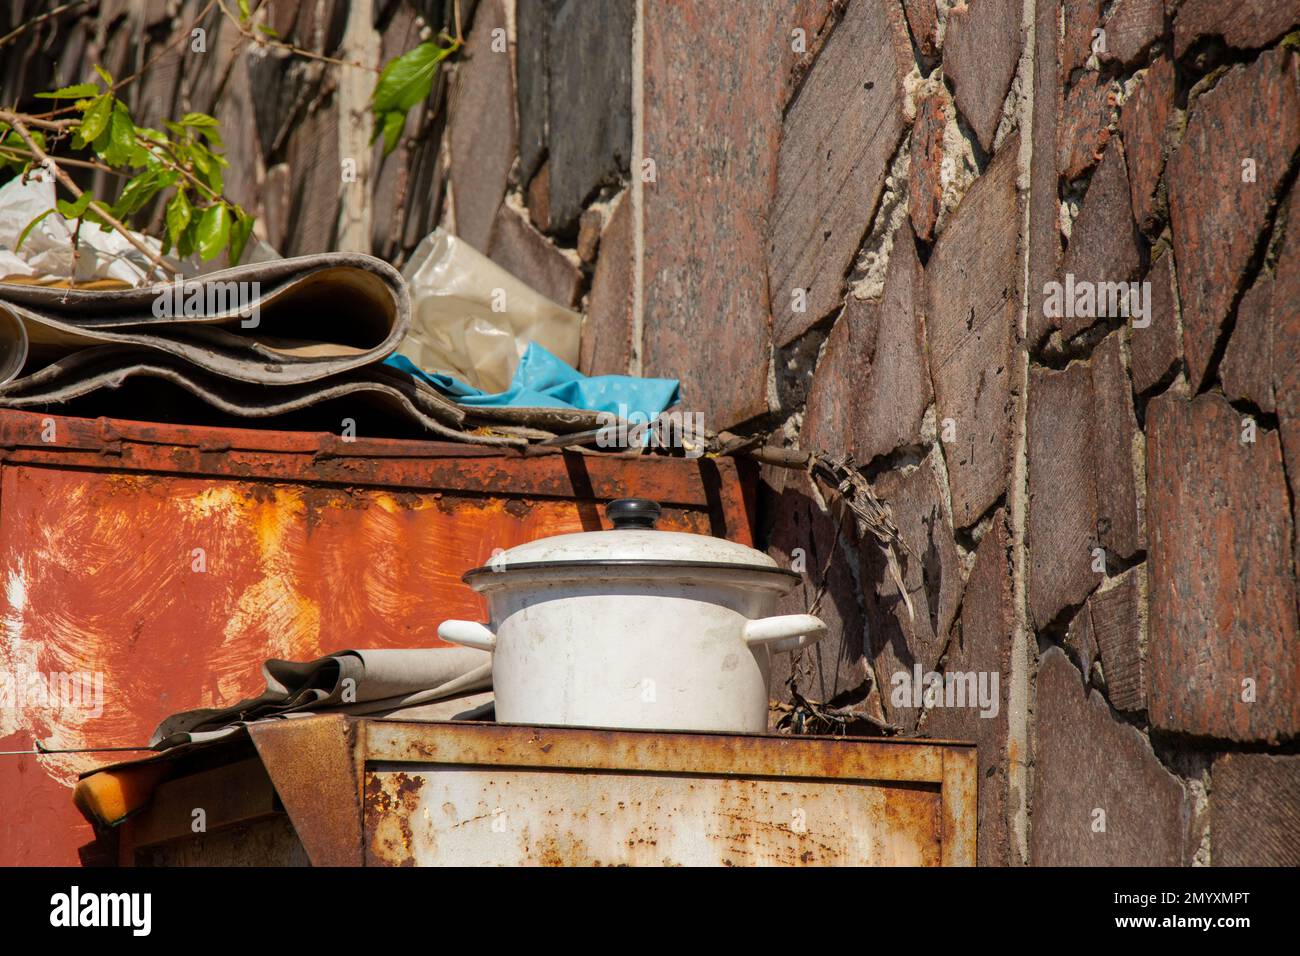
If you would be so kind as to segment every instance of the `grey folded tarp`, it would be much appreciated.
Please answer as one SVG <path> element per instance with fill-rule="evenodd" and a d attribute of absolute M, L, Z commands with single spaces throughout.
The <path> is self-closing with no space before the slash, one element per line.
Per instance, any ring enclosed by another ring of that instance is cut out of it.
<path fill-rule="evenodd" d="M 144 354 L 163 352 L 221 376 L 264 385 L 310 382 L 381 360 L 396 349 L 410 328 L 410 296 L 399 273 L 381 260 L 359 254 L 333 253 L 250 264 L 216 272 L 186 282 L 120 290 L 86 290 L 0 282 L 0 310 L 9 314 L 0 324 L 0 384 L 31 374 L 49 362 L 88 347 L 111 344 L 136 346 Z"/>
<path fill-rule="evenodd" d="M 476 705 L 482 705 L 481 693 L 492 688 L 491 656 L 482 650 L 450 648 L 345 650 L 311 661 L 299 662 L 271 659 L 262 666 L 267 689 L 260 695 L 226 708 L 185 711 L 164 719 L 149 740 L 151 748 L 162 749 L 225 737 L 247 724 L 261 720 L 309 716 L 325 712 L 372 716 L 429 717 L 428 705 L 438 701 L 465 700 L 464 712 L 441 713 L 442 718 L 473 718 Z"/>
<path fill-rule="evenodd" d="M 463 431 L 464 412 L 433 388 L 381 363 L 399 347 L 410 326 L 410 297 L 401 275 L 386 263 L 365 255 L 333 253 L 243 265 L 180 283 L 133 289 L 91 290 L 0 281 L 0 407 L 38 408 L 66 402 L 140 378 L 161 379 L 189 392 L 225 414 L 247 418 L 269 418 L 341 398 L 358 398 L 443 436 L 483 444 L 519 444 L 519 439 L 476 435 Z"/>

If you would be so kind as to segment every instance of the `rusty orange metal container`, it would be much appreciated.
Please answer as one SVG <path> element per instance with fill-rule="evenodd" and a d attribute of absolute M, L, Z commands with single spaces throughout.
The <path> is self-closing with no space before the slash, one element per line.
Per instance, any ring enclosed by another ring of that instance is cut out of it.
<path fill-rule="evenodd" d="M 0 750 L 27 749 L 38 739 L 51 748 L 140 746 L 165 715 L 197 707 L 223 707 L 261 691 L 260 663 L 269 657 L 308 659 L 345 647 L 437 647 L 436 625 L 446 617 L 482 617 L 482 602 L 459 578 L 501 550 L 543 536 L 602 527 L 604 501 L 632 495 L 657 499 L 665 507 L 661 527 L 721 536 L 752 545 L 752 499 L 733 460 L 590 455 L 546 450 L 523 453 L 452 443 L 382 439 L 345 441 L 332 434 L 181 426 L 0 411 Z M 0 864 L 75 864 L 94 835 L 70 803 L 71 787 L 79 774 L 128 755 L 0 756 Z"/>

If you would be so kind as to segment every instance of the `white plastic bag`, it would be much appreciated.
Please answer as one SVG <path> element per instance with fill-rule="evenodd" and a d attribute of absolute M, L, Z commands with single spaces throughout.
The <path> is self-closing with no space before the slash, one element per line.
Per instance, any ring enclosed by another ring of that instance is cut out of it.
<path fill-rule="evenodd" d="M 461 240 L 439 227 L 421 242 L 403 272 L 412 296 L 412 329 L 398 351 L 425 371 L 449 374 L 467 384 L 493 394 L 508 389 L 519 359 L 530 341 L 535 341 L 570 365 L 578 366 L 582 315 L 554 303 Z"/>

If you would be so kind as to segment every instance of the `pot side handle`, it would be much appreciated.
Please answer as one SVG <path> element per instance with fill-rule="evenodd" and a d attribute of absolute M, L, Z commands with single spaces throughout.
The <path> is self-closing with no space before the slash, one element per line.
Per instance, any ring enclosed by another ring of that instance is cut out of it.
<path fill-rule="evenodd" d="M 496 635 L 486 625 L 476 622 L 452 619 L 442 622 L 438 627 L 438 635 L 443 641 L 491 652 L 495 651 Z"/>
<path fill-rule="evenodd" d="M 827 631 L 826 625 L 817 617 L 807 614 L 795 614 L 769 617 L 748 621 L 743 628 L 743 638 L 749 646 L 768 645 L 773 652 L 792 651 L 819 641 Z"/>

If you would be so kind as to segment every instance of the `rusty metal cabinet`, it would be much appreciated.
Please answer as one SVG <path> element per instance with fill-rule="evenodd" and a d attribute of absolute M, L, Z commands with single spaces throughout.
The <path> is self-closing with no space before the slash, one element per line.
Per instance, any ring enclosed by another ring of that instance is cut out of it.
<path fill-rule="evenodd" d="M 481 617 L 481 599 L 459 581 L 463 571 L 486 562 L 494 551 L 547 535 L 601 527 L 601 503 L 630 494 L 656 498 L 665 505 L 663 526 L 751 543 L 752 505 L 732 459 L 682 459 L 503 450 L 443 442 L 383 439 L 345 440 L 330 434 L 79 419 L 0 409 L 0 681 L 0 697 L 22 695 L 25 679 L 86 678 L 103 693 L 83 707 L 37 699 L 0 701 L 0 750 L 28 749 L 36 738 L 55 748 L 139 746 L 163 717 L 190 708 L 223 706 L 261 692 L 260 664 L 268 658 L 310 659 L 345 647 L 437 647 L 436 626 L 445 617 Z M 69 799 L 78 774 L 110 762 L 117 754 L 0 757 L 0 864 L 76 864 L 79 848 L 94 837 Z"/>
<path fill-rule="evenodd" d="M 960 743 L 521 726 L 485 723 L 422 723 L 323 716 L 255 725 L 246 749 L 180 755 L 177 773 L 159 788 L 151 804 L 115 832 L 120 863 L 174 865 L 183 863 L 365 865 L 973 865 L 975 860 L 976 758 L 974 746 Z M 196 835 L 191 827 L 193 808 L 204 807 L 208 832 Z"/>

